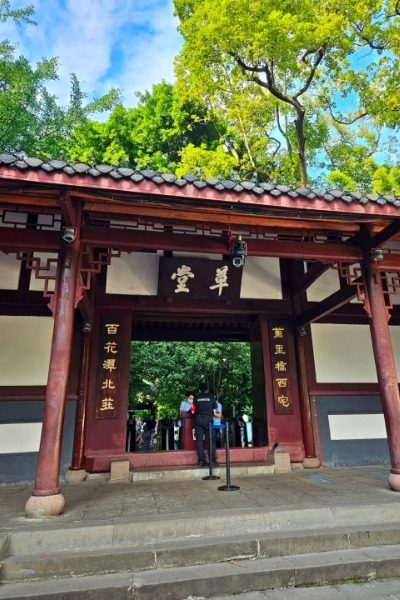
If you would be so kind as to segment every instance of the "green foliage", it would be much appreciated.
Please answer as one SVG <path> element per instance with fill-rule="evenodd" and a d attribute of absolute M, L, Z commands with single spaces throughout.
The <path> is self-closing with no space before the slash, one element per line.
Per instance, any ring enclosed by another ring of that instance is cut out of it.
<path fill-rule="evenodd" d="M 141 168 L 149 167 L 163 171 L 172 171 L 180 162 L 180 153 L 189 144 L 201 144 L 204 149 L 209 150 L 218 145 L 219 135 L 215 123 L 206 120 L 204 110 L 190 102 L 178 107 L 173 86 L 164 81 L 153 86 L 152 90 L 138 95 L 138 105 L 131 109 L 126 109 L 121 104 L 117 105 L 104 123 L 93 121 L 86 121 L 78 125 L 72 134 L 70 143 L 67 149 L 68 157 L 74 160 L 89 160 L 100 163 L 137 165 Z"/>
<path fill-rule="evenodd" d="M 34 14 L 34 6 L 31 4 L 24 8 L 18 9 L 11 9 L 9 0 L 0 0 L 0 22 L 4 22 L 8 19 L 12 19 L 19 24 L 23 22 L 28 23 L 34 24 L 30 17 Z"/>
<path fill-rule="evenodd" d="M 120 96 L 117 90 L 113 90 L 96 100 L 85 104 L 85 96 L 75 75 L 71 74 L 71 84 L 70 101 L 67 107 L 60 106 L 55 96 L 50 94 L 46 88 L 48 82 L 57 79 L 57 58 L 43 59 L 35 65 L 22 56 L 16 56 L 15 48 L 4 39 L 0 44 L 0 146 L 2 151 L 16 152 L 20 151 L 45 158 L 65 156 L 71 133 L 78 125 L 84 124 L 90 114 L 111 109 Z M 31 5 L 24 9 L 11 10 L 8 0 L 0 0 L 0 22 L 11 18 L 18 23 L 26 22 L 33 23 L 30 18 L 34 11 Z"/>
<path fill-rule="evenodd" d="M 208 106 L 210 114 L 227 119 L 227 135 L 223 145 L 230 150 L 230 141 L 238 154 L 238 168 L 249 167 L 264 179 L 308 182 L 308 168 L 333 170 L 329 181 L 340 179 L 348 187 L 363 187 L 370 184 L 374 165 L 369 156 L 359 157 L 362 169 L 354 169 L 355 158 L 350 169 L 334 163 L 326 150 L 339 143 L 341 153 L 347 145 L 349 158 L 355 146 L 362 148 L 365 143 L 365 131 L 370 130 L 378 141 L 381 126 L 398 128 L 400 116 L 400 10 L 397 0 L 331 0 L 322 3 L 315 0 L 259 0 L 252 2 L 236 0 L 175 0 L 174 5 L 185 44 L 176 62 L 177 84 L 181 101 L 195 100 Z M 364 128 L 357 128 L 358 123 L 365 122 Z M 336 140 L 339 128 L 341 139 Z"/>
<path fill-rule="evenodd" d="M 132 342 L 130 380 L 130 405 L 149 395 L 157 407 L 158 418 L 173 418 L 177 416 L 180 403 L 189 391 L 197 392 L 199 383 L 203 380 L 207 381 L 211 390 L 217 394 L 223 406 L 225 414 L 229 414 L 233 406 L 243 408 L 251 405 L 251 374 L 249 345 L 245 343 L 170 342 Z"/>
<path fill-rule="evenodd" d="M 185 174 L 190 173 L 196 175 L 201 178 L 204 177 L 228 178 L 233 170 L 237 165 L 237 161 L 220 146 L 213 150 L 208 150 L 204 143 L 198 148 L 191 143 L 184 147 L 180 153 L 180 163 L 176 170 L 176 174 L 180 177 Z"/>

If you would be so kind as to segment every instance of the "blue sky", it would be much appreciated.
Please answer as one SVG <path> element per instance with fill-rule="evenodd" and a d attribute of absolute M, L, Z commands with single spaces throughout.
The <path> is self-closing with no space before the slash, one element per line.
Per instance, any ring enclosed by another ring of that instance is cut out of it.
<path fill-rule="evenodd" d="M 10 22 L 0 24 L 0 39 L 8 39 L 17 46 L 17 52 L 32 61 L 36 61 L 43 57 L 59 57 L 59 80 L 48 85 L 49 89 L 64 103 L 68 102 L 69 84 L 69 74 L 75 72 L 85 92 L 99 96 L 112 87 L 120 88 L 125 106 L 135 105 L 135 92 L 150 89 L 153 84 L 162 80 L 173 81 L 173 59 L 181 47 L 181 39 L 176 30 L 177 20 L 173 15 L 172 1 L 168 0 L 25 0 L 11 0 L 11 8 L 17 8 L 33 2 L 36 11 L 34 19 L 38 25 L 16 25 Z"/>

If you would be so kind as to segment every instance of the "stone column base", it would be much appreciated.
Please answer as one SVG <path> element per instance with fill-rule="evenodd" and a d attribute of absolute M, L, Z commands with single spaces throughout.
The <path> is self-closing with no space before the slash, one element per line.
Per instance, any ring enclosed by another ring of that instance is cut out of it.
<path fill-rule="evenodd" d="M 398 474 L 390 473 L 389 477 L 388 478 L 388 482 L 390 487 L 393 491 L 400 492 L 400 474 Z"/>
<path fill-rule="evenodd" d="M 303 462 L 303 467 L 306 469 L 312 469 L 320 467 L 321 464 L 319 459 L 316 457 L 306 457 Z"/>
<path fill-rule="evenodd" d="M 62 513 L 65 504 L 65 500 L 62 494 L 61 493 L 49 496 L 31 496 L 27 502 L 25 508 L 27 516 L 40 518 L 41 517 L 57 516 Z"/>
<path fill-rule="evenodd" d="M 69 483 L 79 483 L 85 480 L 88 474 L 87 473 L 84 469 L 75 470 L 71 469 L 67 469 L 69 470 L 65 473 L 65 481 Z"/>
<path fill-rule="evenodd" d="M 275 451 L 274 454 L 275 473 L 288 473 L 291 471 L 290 454 L 287 452 Z"/>

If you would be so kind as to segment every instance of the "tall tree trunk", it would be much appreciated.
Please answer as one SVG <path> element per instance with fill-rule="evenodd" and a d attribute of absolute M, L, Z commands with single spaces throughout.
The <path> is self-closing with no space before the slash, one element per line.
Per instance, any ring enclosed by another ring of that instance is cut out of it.
<path fill-rule="evenodd" d="M 308 182 L 307 168 L 306 164 L 305 153 L 305 137 L 304 132 L 305 110 L 302 108 L 296 108 L 297 117 L 295 121 L 296 133 L 298 149 L 298 158 L 300 174 L 301 182 L 303 186 L 307 186 Z"/>

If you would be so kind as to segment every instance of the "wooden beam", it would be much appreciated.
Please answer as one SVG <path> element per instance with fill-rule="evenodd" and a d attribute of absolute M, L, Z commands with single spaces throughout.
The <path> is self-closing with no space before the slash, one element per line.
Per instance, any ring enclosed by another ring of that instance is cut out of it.
<path fill-rule="evenodd" d="M 311 308 L 306 309 L 302 314 L 297 317 L 297 326 L 302 327 L 306 325 L 317 321 L 340 308 L 341 307 L 357 296 L 357 289 L 355 285 L 347 285 L 329 296 Z"/>
<path fill-rule="evenodd" d="M 7 252 L 26 251 L 30 250 L 34 251 L 57 252 L 60 247 L 60 233 L 51 231 L 37 230 L 30 229 L 8 228 L 1 228 L 0 243 L 0 250 Z"/>
<path fill-rule="evenodd" d="M 98 227 L 82 227 L 81 232 L 81 243 L 94 247 L 107 247 L 118 248 L 122 250 L 151 250 L 184 251 L 220 254 L 226 254 L 228 249 L 226 241 L 222 237 L 163 233 L 135 230 L 113 229 Z M 356 262 L 361 259 L 361 250 L 341 244 L 328 243 L 324 244 L 316 244 L 312 242 L 307 242 L 272 240 L 260 240 L 248 239 L 247 244 L 247 251 L 249 256 L 291 258 L 318 259 L 322 262 L 331 263 L 340 261 L 347 262 Z"/>
<path fill-rule="evenodd" d="M 223 301 L 197 301 L 159 298 L 155 296 L 134 296 L 111 294 L 100 294 L 96 294 L 96 307 L 115 310 L 126 309 L 131 309 L 135 315 L 139 313 L 147 313 L 164 320 L 167 315 L 183 316 L 188 315 L 201 315 L 205 316 L 218 315 L 228 315 L 232 317 L 236 315 L 257 315 L 261 313 L 270 314 L 283 314 L 291 315 L 291 305 L 289 301 L 281 300 L 250 300 L 240 299 L 227 303 Z"/>
<path fill-rule="evenodd" d="M 365 247 L 369 250 L 373 248 L 377 248 L 394 237 L 400 230 L 400 219 L 392 222 L 378 233 L 370 238 L 365 242 Z"/>

